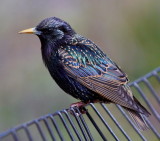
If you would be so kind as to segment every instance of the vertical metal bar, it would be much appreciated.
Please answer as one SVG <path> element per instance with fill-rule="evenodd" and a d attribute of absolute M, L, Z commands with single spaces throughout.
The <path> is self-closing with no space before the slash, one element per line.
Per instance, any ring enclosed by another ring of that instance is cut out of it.
<path fill-rule="evenodd" d="M 81 122 L 77 116 L 75 111 L 74 108 L 70 107 L 70 110 L 73 114 L 80 128 L 84 138 L 86 141 L 88 140 L 88 136 L 87 135 Z"/>
<path fill-rule="evenodd" d="M 150 121 L 149 122 L 148 118 L 144 117 L 145 119 L 145 120 L 149 126 L 150 128 L 157 137 L 159 139 L 160 139 L 160 135 L 156 129 L 155 127 L 154 129 L 154 127 Z"/>
<path fill-rule="evenodd" d="M 157 119 L 159 121 L 160 121 L 160 117 L 156 110 L 155 110 L 153 106 L 149 101 L 145 95 L 142 90 L 137 83 L 134 83 L 134 87 L 136 88 L 143 98 L 146 103 L 153 113 Z"/>
<path fill-rule="evenodd" d="M 19 141 L 18 137 L 15 130 L 12 130 L 11 133 L 13 137 L 14 141 Z"/>
<path fill-rule="evenodd" d="M 39 120 L 34 120 L 35 123 L 40 134 L 43 141 L 47 141 L 47 140 L 42 130 L 42 128 L 38 121 Z"/>
<path fill-rule="evenodd" d="M 160 105 L 160 98 L 150 83 L 146 78 L 144 78 L 144 82 L 147 86 L 155 98 L 155 100 L 157 100 Z"/>
<path fill-rule="evenodd" d="M 65 114 L 71 125 L 79 140 L 82 141 L 82 138 L 79 133 L 76 127 L 70 117 L 67 111 L 68 110 L 63 110 Z"/>
<path fill-rule="evenodd" d="M 91 141 L 95 141 L 94 140 L 87 125 L 81 113 L 77 107 L 76 111 L 77 110 L 80 118 L 85 129 L 87 133 L 89 138 L 90 138 Z M 85 109 L 84 109 L 84 110 L 88 111 Z"/>
<path fill-rule="evenodd" d="M 59 136 L 61 140 L 62 141 L 64 141 L 64 139 L 57 124 L 53 116 L 54 115 L 49 115 L 50 118 Z"/>
<path fill-rule="evenodd" d="M 156 77 L 159 82 L 160 82 L 160 75 L 159 77 L 158 72 L 160 72 L 160 67 L 159 70 L 157 70 L 153 71 L 153 75 Z"/>
<path fill-rule="evenodd" d="M 73 135 L 72 134 L 70 130 L 63 117 L 61 113 L 62 112 L 58 112 L 58 114 L 66 129 L 66 130 L 70 137 L 72 141 L 74 141 L 75 140 Z"/>
<path fill-rule="evenodd" d="M 123 115 L 132 126 L 135 131 L 136 131 L 143 141 L 147 141 L 147 139 L 143 136 L 139 130 L 138 128 L 137 130 L 137 128 L 132 121 L 124 111 L 121 106 L 117 105 L 116 105 Z"/>
<path fill-rule="evenodd" d="M 117 137 L 113 131 L 108 124 L 101 115 L 94 105 L 92 103 L 90 104 L 91 106 L 94 110 L 98 116 L 107 128 L 111 134 L 115 139 L 115 140 L 119 141 L 118 137 Z"/>
<path fill-rule="evenodd" d="M 88 111 L 87 110 L 86 114 L 89 119 L 97 131 L 100 135 L 103 140 L 106 141 L 107 141 L 106 137 L 105 137 L 96 123 L 93 119 L 91 115 L 90 115 Z"/>
<path fill-rule="evenodd" d="M 49 123 L 48 124 L 48 120 L 45 118 L 44 117 L 44 122 L 48 130 L 53 141 L 57 140 L 56 139 L 52 130 Z"/>
<path fill-rule="evenodd" d="M 24 129 L 26 133 L 29 140 L 29 141 L 33 141 L 33 139 L 29 131 L 29 128 L 28 130 L 26 123 L 24 126 Z"/>
<path fill-rule="evenodd" d="M 116 125 L 127 139 L 130 141 L 133 141 L 131 139 L 123 129 L 116 119 L 111 113 L 104 103 L 101 103 L 101 105 L 103 108 L 114 122 Z"/>

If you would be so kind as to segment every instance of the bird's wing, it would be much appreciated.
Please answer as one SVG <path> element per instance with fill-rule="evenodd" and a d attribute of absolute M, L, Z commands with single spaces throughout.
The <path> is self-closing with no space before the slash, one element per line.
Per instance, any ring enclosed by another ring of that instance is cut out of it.
<path fill-rule="evenodd" d="M 105 98 L 113 102 L 123 106 L 129 108 L 136 110 L 138 108 L 136 104 L 133 100 L 133 97 L 131 92 L 129 88 L 126 84 L 128 81 L 126 74 L 122 72 L 122 70 L 113 62 L 107 57 L 100 58 L 98 62 L 98 63 L 91 64 L 89 61 L 85 64 L 81 63 L 84 61 L 79 61 L 77 57 L 70 53 L 65 50 L 60 50 L 59 53 L 61 57 L 62 64 L 64 68 L 69 76 L 88 88 L 89 89 L 95 92 L 104 98 Z M 71 51 L 74 48 L 70 48 Z M 86 59 L 85 61 L 89 60 L 90 59 Z M 85 59 L 85 57 L 83 58 L 81 59 Z"/>

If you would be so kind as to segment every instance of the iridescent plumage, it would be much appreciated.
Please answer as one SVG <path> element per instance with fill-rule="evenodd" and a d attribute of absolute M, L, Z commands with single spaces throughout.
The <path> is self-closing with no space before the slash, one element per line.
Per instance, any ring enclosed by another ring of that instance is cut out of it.
<path fill-rule="evenodd" d="M 71 28 L 69 24 L 60 19 L 53 17 L 43 20 L 36 28 L 37 34 L 41 41 L 42 47 L 41 46 L 43 60 L 51 75 L 58 85 L 67 93 L 78 99 L 79 99 L 85 103 L 97 101 L 104 102 L 110 102 L 118 104 L 125 108 L 130 114 L 133 118 L 135 122 L 140 129 L 145 130 L 147 127 L 142 115 L 149 117 L 150 113 L 143 107 L 133 95 L 128 85 L 127 86 L 128 80 L 126 74 L 101 50 L 100 50 L 98 46 L 88 39 L 78 34 Z"/>

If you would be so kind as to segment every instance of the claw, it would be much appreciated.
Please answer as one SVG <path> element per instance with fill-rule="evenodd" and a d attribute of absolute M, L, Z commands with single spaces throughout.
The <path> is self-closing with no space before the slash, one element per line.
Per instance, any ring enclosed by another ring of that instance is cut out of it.
<path fill-rule="evenodd" d="M 81 100 L 80 102 L 73 103 L 69 106 L 72 108 L 76 107 L 79 108 L 83 107 L 87 104 L 85 102 L 84 104 Z"/>
<path fill-rule="evenodd" d="M 74 115 L 72 110 L 70 109 L 74 109 L 75 111 L 76 116 L 80 116 L 82 114 L 86 114 L 87 111 L 86 110 L 84 107 L 92 101 L 89 101 L 85 103 L 81 101 L 79 102 L 77 102 L 70 105 L 70 107 L 69 112 L 73 115 Z M 102 102 L 98 100 L 95 100 L 91 102 L 93 103 Z M 77 108 L 78 108 L 78 109 L 77 110 Z"/>
<path fill-rule="evenodd" d="M 87 104 L 82 102 L 81 100 L 80 102 L 74 103 L 70 105 L 70 108 L 73 108 L 75 111 L 76 116 L 80 116 L 82 114 L 86 114 L 86 110 L 84 108 L 85 104 L 86 106 Z M 70 112 L 73 116 L 73 113 L 70 109 Z M 77 108 L 78 108 L 78 109 L 77 110 Z"/>

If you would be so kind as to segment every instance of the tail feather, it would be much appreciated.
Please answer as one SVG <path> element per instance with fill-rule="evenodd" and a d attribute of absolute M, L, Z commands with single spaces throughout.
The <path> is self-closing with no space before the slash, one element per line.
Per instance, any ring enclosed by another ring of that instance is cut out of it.
<path fill-rule="evenodd" d="M 130 88 L 128 85 L 123 85 L 120 87 L 120 91 L 121 95 L 125 95 L 126 97 L 123 98 L 130 104 L 130 106 L 126 105 L 128 106 L 124 105 L 120 105 L 123 106 L 129 113 L 129 114 L 132 118 L 137 127 L 141 130 L 145 130 L 149 129 L 149 128 L 144 118 L 145 117 L 143 116 L 148 117 L 151 115 L 145 107 L 133 96 Z"/>
<path fill-rule="evenodd" d="M 127 110 L 128 112 L 132 118 L 134 122 L 139 129 L 144 131 L 145 130 L 149 129 L 149 127 L 144 118 L 143 115 L 142 115 L 136 111 L 128 109 Z"/>
<path fill-rule="evenodd" d="M 137 104 L 139 108 L 140 109 L 144 112 L 141 114 L 143 114 L 147 117 L 149 117 L 151 115 L 145 107 L 143 106 L 142 105 L 133 95 L 134 100 Z"/>

